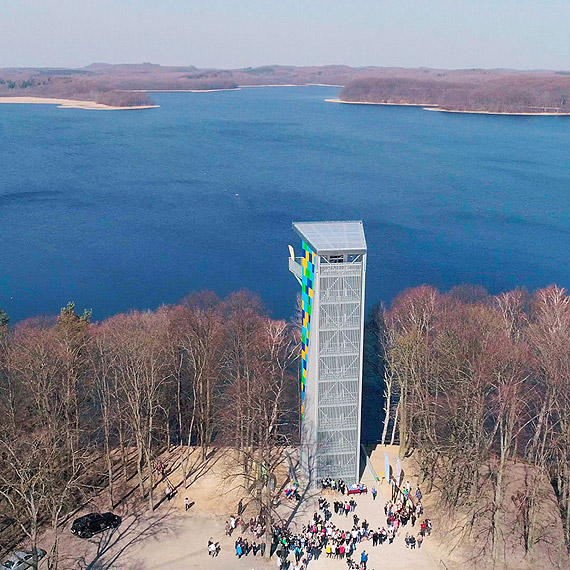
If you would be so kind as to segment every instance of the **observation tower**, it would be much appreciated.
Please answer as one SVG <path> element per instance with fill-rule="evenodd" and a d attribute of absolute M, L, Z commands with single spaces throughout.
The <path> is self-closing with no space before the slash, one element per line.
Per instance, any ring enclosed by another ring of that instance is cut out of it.
<path fill-rule="evenodd" d="M 301 386 L 301 464 L 313 483 L 324 477 L 342 478 L 348 485 L 359 481 L 362 377 L 365 278 L 367 249 L 362 221 L 326 222 L 294 222 L 293 228 L 302 240 L 302 257 L 295 257 L 293 246 L 289 246 L 289 269 L 302 286 L 302 353 Z"/>

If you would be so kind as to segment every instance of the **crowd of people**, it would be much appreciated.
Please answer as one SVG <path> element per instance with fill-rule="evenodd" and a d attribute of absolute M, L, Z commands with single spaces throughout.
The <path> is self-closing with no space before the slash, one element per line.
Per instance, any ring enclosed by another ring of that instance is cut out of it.
<path fill-rule="evenodd" d="M 392 500 L 387 501 L 384 506 L 385 524 L 373 528 L 367 520 L 360 517 L 357 510 L 358 504 L 354 498 L 346 499 L 338 496 L 329 502 L 329 497 L 321 496 L 318 501 L 318 510 L 314 512 L 312 520 L 296 532 L 285 526 L 276 526 L 273 531 L 273 540 L 271 552 L 276 554 L 280 569 L 306 570 L 311 562 L 323 557 L 345 561 L 349 570 L 367 570 L 369 552 L 364 549 L 358 554 L 359 547 L 365 546 L 374 548 L 384 544 L 393 544 L 396 538 L 405 530 L 404 543 L 408 549 L 420 549 L 425 537 L 431 534 L 432 522 L 424 516 L 421 491 L 418 487 L 413 495 L 409 481 L 392 494 Z M 238 558 L 251 555 L 264 557 L 266 548 L 265 528 L 260 518 L 251 518 L 249 523 L 233 515 L 226 524 L 226 534 L 231 535 L 237 527 L 241 527 L 240 536 L 234 541 L 235 554 Z M 321 487 L 343 495 L 346 488 L 344 482 L 326 478 Z M 344 520 L 352 524 L 333 523 L 333 512 Z M 209 554 L 215 556 L 217 551 L 210 541 L 208 545 Z"/>
<path fill-rule="evenodd" d="M 346 491 L 346 485 L 342 479 L 337 479 L 332 478 L 329 477 L 321 479 L 321 490 L 325 491 L 329 490 L 333 492 L 339 492 L 344 495 Z"/>
<path fill-rule="evenodd" d="M 370 540 L 372 548 L 386 543 L 392 544 L 399 533 L 400 529 L 409 525 L 413 528 L 423 513 L 423 507 L 420 499 L 413 500 L 409 494 L 402 494 L 396 502 L 388 501 L 385 506 L 386 525 L 373 529 L 366 519 L 361 520 L 356 511 L 358 504 L 355 500 L 333 500 L 332 507 L 334 512 L 347 518 L 352 514 L 352 528 L 342 528 L 331 521 L 332 517 L 331 505 L 326 498 L 321 497 L 318 503 L 319 511 L 314 513 L 313 518 L 300 532 L 294 533 L 285 528 L 275 528 L 276 551 L 282 562 L 282 568 L 287 567 L 287 559 L 292 552 L 294 560 L 293 570 L 305 570 L 313 559 L 318 559 L 323 555 L 329 558 L 345 560 L 349 569 L 359 569 L 366 570 L 368 562 L 368 553 L 363 549 L 359 556 L 355 555 L 358 546 Z M 406 532 L 405 543 L 408 548 L 420 548 L 425 536 L 431 533 L 432 523 L 428 518 L 419 523 L 419 529 L 416 537 L 414 532 Z"/>

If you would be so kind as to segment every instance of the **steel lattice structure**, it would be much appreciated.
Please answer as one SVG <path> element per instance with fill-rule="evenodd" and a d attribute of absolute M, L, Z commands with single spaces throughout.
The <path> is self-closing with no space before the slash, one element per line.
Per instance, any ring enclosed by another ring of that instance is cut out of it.
<path fill-rule="evenodd" d="M 301 392 L 302 435 L 301 440 L 302 463 L 313 481 L 326 477 L 342 478 L 349 483 L 357 482 L 359 477 L 364 307 L 366 260 L 366 243 L 361 222 L 305 222 L 293 224 L 294 229 L 301 236 L 304 256 L 296 259 L 291 248 L 290 269 L 302 285 L 302 310 L 303 314 Z"/>

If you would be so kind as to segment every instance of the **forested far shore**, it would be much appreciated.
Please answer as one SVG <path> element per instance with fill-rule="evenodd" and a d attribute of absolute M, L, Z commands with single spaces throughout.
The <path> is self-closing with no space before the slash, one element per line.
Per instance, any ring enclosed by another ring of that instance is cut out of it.
<path fill-rule="evenodd" d="M 559 74 L 543 75 L 529 74 L 491 75 L 475 81 L 471 78 L 456 77 L 452 74 L 443 74 L 437 78 L 369 78 L 352 81 L 341 91 L 340 100 L 347 102 L 365 102 L 383 104 L 433 106 L 449 111 L 512 114 L 570 114 L 570 76 Z"/>
<path fill-rule="evenodd" d="M 145 91 L 205 91 L 236 88 L 240 86 L 284 85 L 322 85 L 345 86 L 339 98 L 348 102 L 360 101 L 393 104 L 422 104 L 435 105 L 447 110 L 512 113 L 559 113 L 570 112 L 570 71 L 531 71 L 467 69 L 463 70 L 449 70 L 422 68 L 354 67 L 339 65 L 298 67 L 294 66 L 274 65 L 236 69 L 200 69 L 193 66 L 162 66 L 150 63 L 114 65 L 99 63 L 76 69 L 44 68 L 0 68 L 0 96 L 20 97 L 29 96 L 85 100 L 115 106 L 142 106 L 153 104 Z"/>

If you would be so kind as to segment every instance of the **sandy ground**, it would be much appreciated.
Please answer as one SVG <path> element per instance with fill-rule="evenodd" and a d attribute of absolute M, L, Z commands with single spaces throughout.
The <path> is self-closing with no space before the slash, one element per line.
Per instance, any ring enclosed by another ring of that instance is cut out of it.
<path fill-rule="evenodd" d="M 70 521 L 62 531 L 60 550 L 62 556 L 60 568 L 67 570 L 155 570 L 159 569 L 180 570 L 191 569 L 234 570 L 250 570 L 277 568 L 275 556 L 268 562 L 252 555 L 237 560 L 234 549 L 234 541 L 240 533 L 239 527 L 230 538 L 225 533 L 225 522 L 231 514 L 236 512 L 237 494 L 224 479 L 228 467 L 225 457 L 213 457 L 205 467 L 198 467 L 190 477 L 188 490 L 182 488 L 182 473 L 175 456 L 168 460 L 175 470 L 168 476 L 178 492 L 171 502 L 163 498 L 165 483 L 160 483 L 156 491 L 158 499 L 162 500 L 151 516 L 135 494 L 114 511 L 123 517 L 123 522 L 117 530 L 104 533 L 87 540 L 75 538 L 69 531 Z M 389 569 L 394 570 L 436 570 L 439 559 L 434 553 L 435 539 L 427 536 L 420 550 L 407 550 L 403 539 L 407 528 L 392 543 L 374 547 L 369 540 L 359 545 L 354 559 L 359 560 L 363 548 L 369 553 L 369 570 Z M 359 503 L 355 513 L 374 527 L 385 525 L 384 505 L 389 491 L 388 485 L 375 483 L 379 494 L 374 502 L 371 493 L 354 498 Z M 284 499 L 280 514 L 286 519 L 292 518 L 291 529 L 299 529 L 312 518 L 320 492 L 311 490 L 302 504 Z M 313 570 L 343 570 L 347 568 L 346 561 L 329 559 L 325 556 L 311 562 L 309 568 Z M 212 558 L 207 555 L 207 544 L 209 537 L 220 543 L 221 551 L 218 557 Z M 351 518 L 333 514 L 333 522 L 340 528 L 351 528 Z M 367 470 L 362 479 L 371 488 L 375 481 Z M 97 509 L 95 503 L 77 515 L 93 510 L 106 510 L 102 504 Z M 45 535 L 39 546 L 44 548 L 49 547 L 49 536 Z M 191 509 L 185 512 L 184 497 L 189 498 L 192 503 Z M 254 536 L 246 529 L 243 536 L 251 543 Z M 328 493 L 327 497 L 331 502 L 336 496 Z M 248 520 L 250 513 L 243 516 Z"/>
<path fill-rule="evenodd" d="M 160 105 L 133 106 L 129 107 L 110 106 L 90 101 L 85 101 L 66 99 L 45 98 L 37 97 L 0 97 L 0 103 L 11 104 L 55 104 L 60 108 L 92 110 L 140 110 L 145 109 L 158 108 Z"/>

